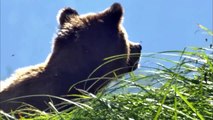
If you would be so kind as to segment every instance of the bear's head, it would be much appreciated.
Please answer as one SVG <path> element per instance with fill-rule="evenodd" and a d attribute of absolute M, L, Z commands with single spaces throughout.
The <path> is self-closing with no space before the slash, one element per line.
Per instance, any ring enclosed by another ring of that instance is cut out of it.
<path fill-rule="evenodd" d="M 112 79 L 116 77 L 132 71 L 136 69 L 138 65 L 140 54 L 141 49 L 141 45 L 131 42 L 128 39 L 126 31 L 122 25 L 123 9 L 120 4 L 114 3 L 111 7 L 107 9 L 102 12 L 93 14 L 79 15 L 77 11 L 73 9 L 68 7 L 61 10 L 58 15 L 59 30 L 55 39 L 53 46 L 53 50 L 46 67 L 56 72 L 55 74 L 63 74 L 66 79 L 72 79 L 71 85 L 79 82 L 79 80 L 86 81 L 79 83 L 77 88 L 88 90 L 93 93 L 98 89 L 105 85 Z M 67 76 L 75 76 L 74 78 Z"/>

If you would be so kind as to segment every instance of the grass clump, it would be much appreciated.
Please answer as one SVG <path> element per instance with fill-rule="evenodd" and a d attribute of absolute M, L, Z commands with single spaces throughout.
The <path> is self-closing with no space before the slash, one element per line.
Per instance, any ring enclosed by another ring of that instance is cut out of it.
<path fill-rule="evenodd" d="M 93 109 L 82 110 L 84 109 L 76 109 L 72 112 L 73 118 L 80 118 L 85 115 L 89 119 L 118 119 L 116 120 L 125 119 L 137 120 L 140 119 L 200 119 L 212 119 L 213 115 L 213 71 L 212 66 L 213 64 L 212 49 L 200 48 L 190 48 L 190 50 L 176 51 L 168 51 L 155 54 L 150 54 L 143 57 L 147 57 L 156 56 L 152 58 L 157 59 L 156 55 L 164 55 L 168 56 L 168 52 L 170 55 L 180 56 L 179 61 L 164 59 L 159 59 L 161 60 L 172 63 L 169 68 L 158 63 L 156 67 L 153 66 L 151 70 L 150 65 L 147 70 L 140 71 L 136 74 L 131 73 L 131 75 L 122 79 L 119 83 L 107 91 L 110 92 L 113 90 L 114 94 L 106 94 L 93 98 L 87 104 Z M 145 85 L 143 81 L 147 81 Z M 132 93 L 133 90 L 136 93 Z"/>

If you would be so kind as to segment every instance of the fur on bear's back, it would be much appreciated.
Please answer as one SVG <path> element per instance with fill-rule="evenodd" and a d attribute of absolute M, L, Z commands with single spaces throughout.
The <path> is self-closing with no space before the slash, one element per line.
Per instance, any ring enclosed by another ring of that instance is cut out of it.
<path fill-rule="evenodd" d="M 43 72 L 46 65 L 46 63 L 40 63 L 42 64 L 33 65 L 35 66 L 30 66 L 22 68 L 17 69 L 10 77 L 5 80 L 1 80 L 0 83 L 1 87 L 0 85 L 0 92 L 6 90 L 4 89 L 9 89 L 9 86 L 12 86 L 21 82 L 27 78 L 31 77 L 35 77 L 36 76 L 40 73 Z"/>

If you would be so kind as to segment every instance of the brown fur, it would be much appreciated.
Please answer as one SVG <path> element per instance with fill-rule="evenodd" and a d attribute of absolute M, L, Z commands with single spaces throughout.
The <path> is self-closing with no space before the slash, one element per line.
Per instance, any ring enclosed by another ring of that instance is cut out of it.
<path fill-rule="evenodd" d="M 65 8 L 60 11 L 58 16 L 59 28 L 57 35 L 54 41 L 52 52 L 44 63 L 19 70 L 11 77 L 4 82 L 9 84 L 8 85 L 4 84 L 4 88 L 0 94 L 0 109 L 1 109 L 7 112 L 11 110 L 15 110 L 22 102 L 32 105 L 39 109 L 43 110 L 47 107 L 46 102 L 50 101 L 48 97 L 34 97 L 14 99 L 13 98 L 30 95 L 39 95 L 37 94 L 48 95 L 61 96 L 69 94 L 79 94 L 79 92 L 74 88 L 86 90 L 94 94 L 99 90 L 108 84 L 111 79 L 115 79 L 113 71 L 118 75 L 122 75 L 125 73 L 136 70 L 140 54 L 132 57 L 131 53 L 140 53 L 141 46 L 128 41 L 127 35 L 121 23 L 122 22 L 123 10 L 120 4 L 116 3 L 111 6 L 111 7 L 100 13 L 84 15 L 78 15 L 77 11 L 70 8 Z M 104 59 L 111 56 L 115 56 L 116 55 L 123 55 L 121 59 L 116 59 L 106 64 L 105 63 Z M 57 104 L 61 101 L 53 100 L 54 104 Z M 69 91 L 68 91 L 71 85 L 76 85 Z M 89 78 L 96 78 L 91 80 L 85 80 Z M 77 83 L 84 80 L 86 81 L 78 84 Z M 103 66 L 96 70 L 101 64 Z M 15 100 L 19 103 L 14 103 Z"/>

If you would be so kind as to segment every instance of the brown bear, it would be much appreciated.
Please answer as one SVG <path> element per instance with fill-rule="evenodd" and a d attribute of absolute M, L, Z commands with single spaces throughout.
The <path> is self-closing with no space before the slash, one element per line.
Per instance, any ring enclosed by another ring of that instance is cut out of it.
<path fill-rule="evenodd" d="M 23 103 L 29 104 L 41 110 L 47 109 L 47 103 L 51 100 L 55 105 L 62 101 L 52 98 L 44 96 L 47 95 L 57 96 L 61 97 L 70 94 L 80 94 L 79 90 L 84 90 L 90 93 L 96 94 L 99 91 L 111 81 L 124 74 L 132 71 L 137 68 L 139 59 L 140 57 L 141 45 L 129 41 L 125 30 L 122 25 L 123 9 L 119 3 L 115 3 L 110 7 L 102 12 L 93 14 L 79 15 L 77 11 L 68 7 L 59 11 L 58 17 L 59 29 L 54 40 L 52 51 L 45 62 L 37 65 L 19 69 L 9 78 L 1 83 L 1 87 L 3 87 L 0 93 L 0 109 L 6 112 L 17 109 Z"/>

